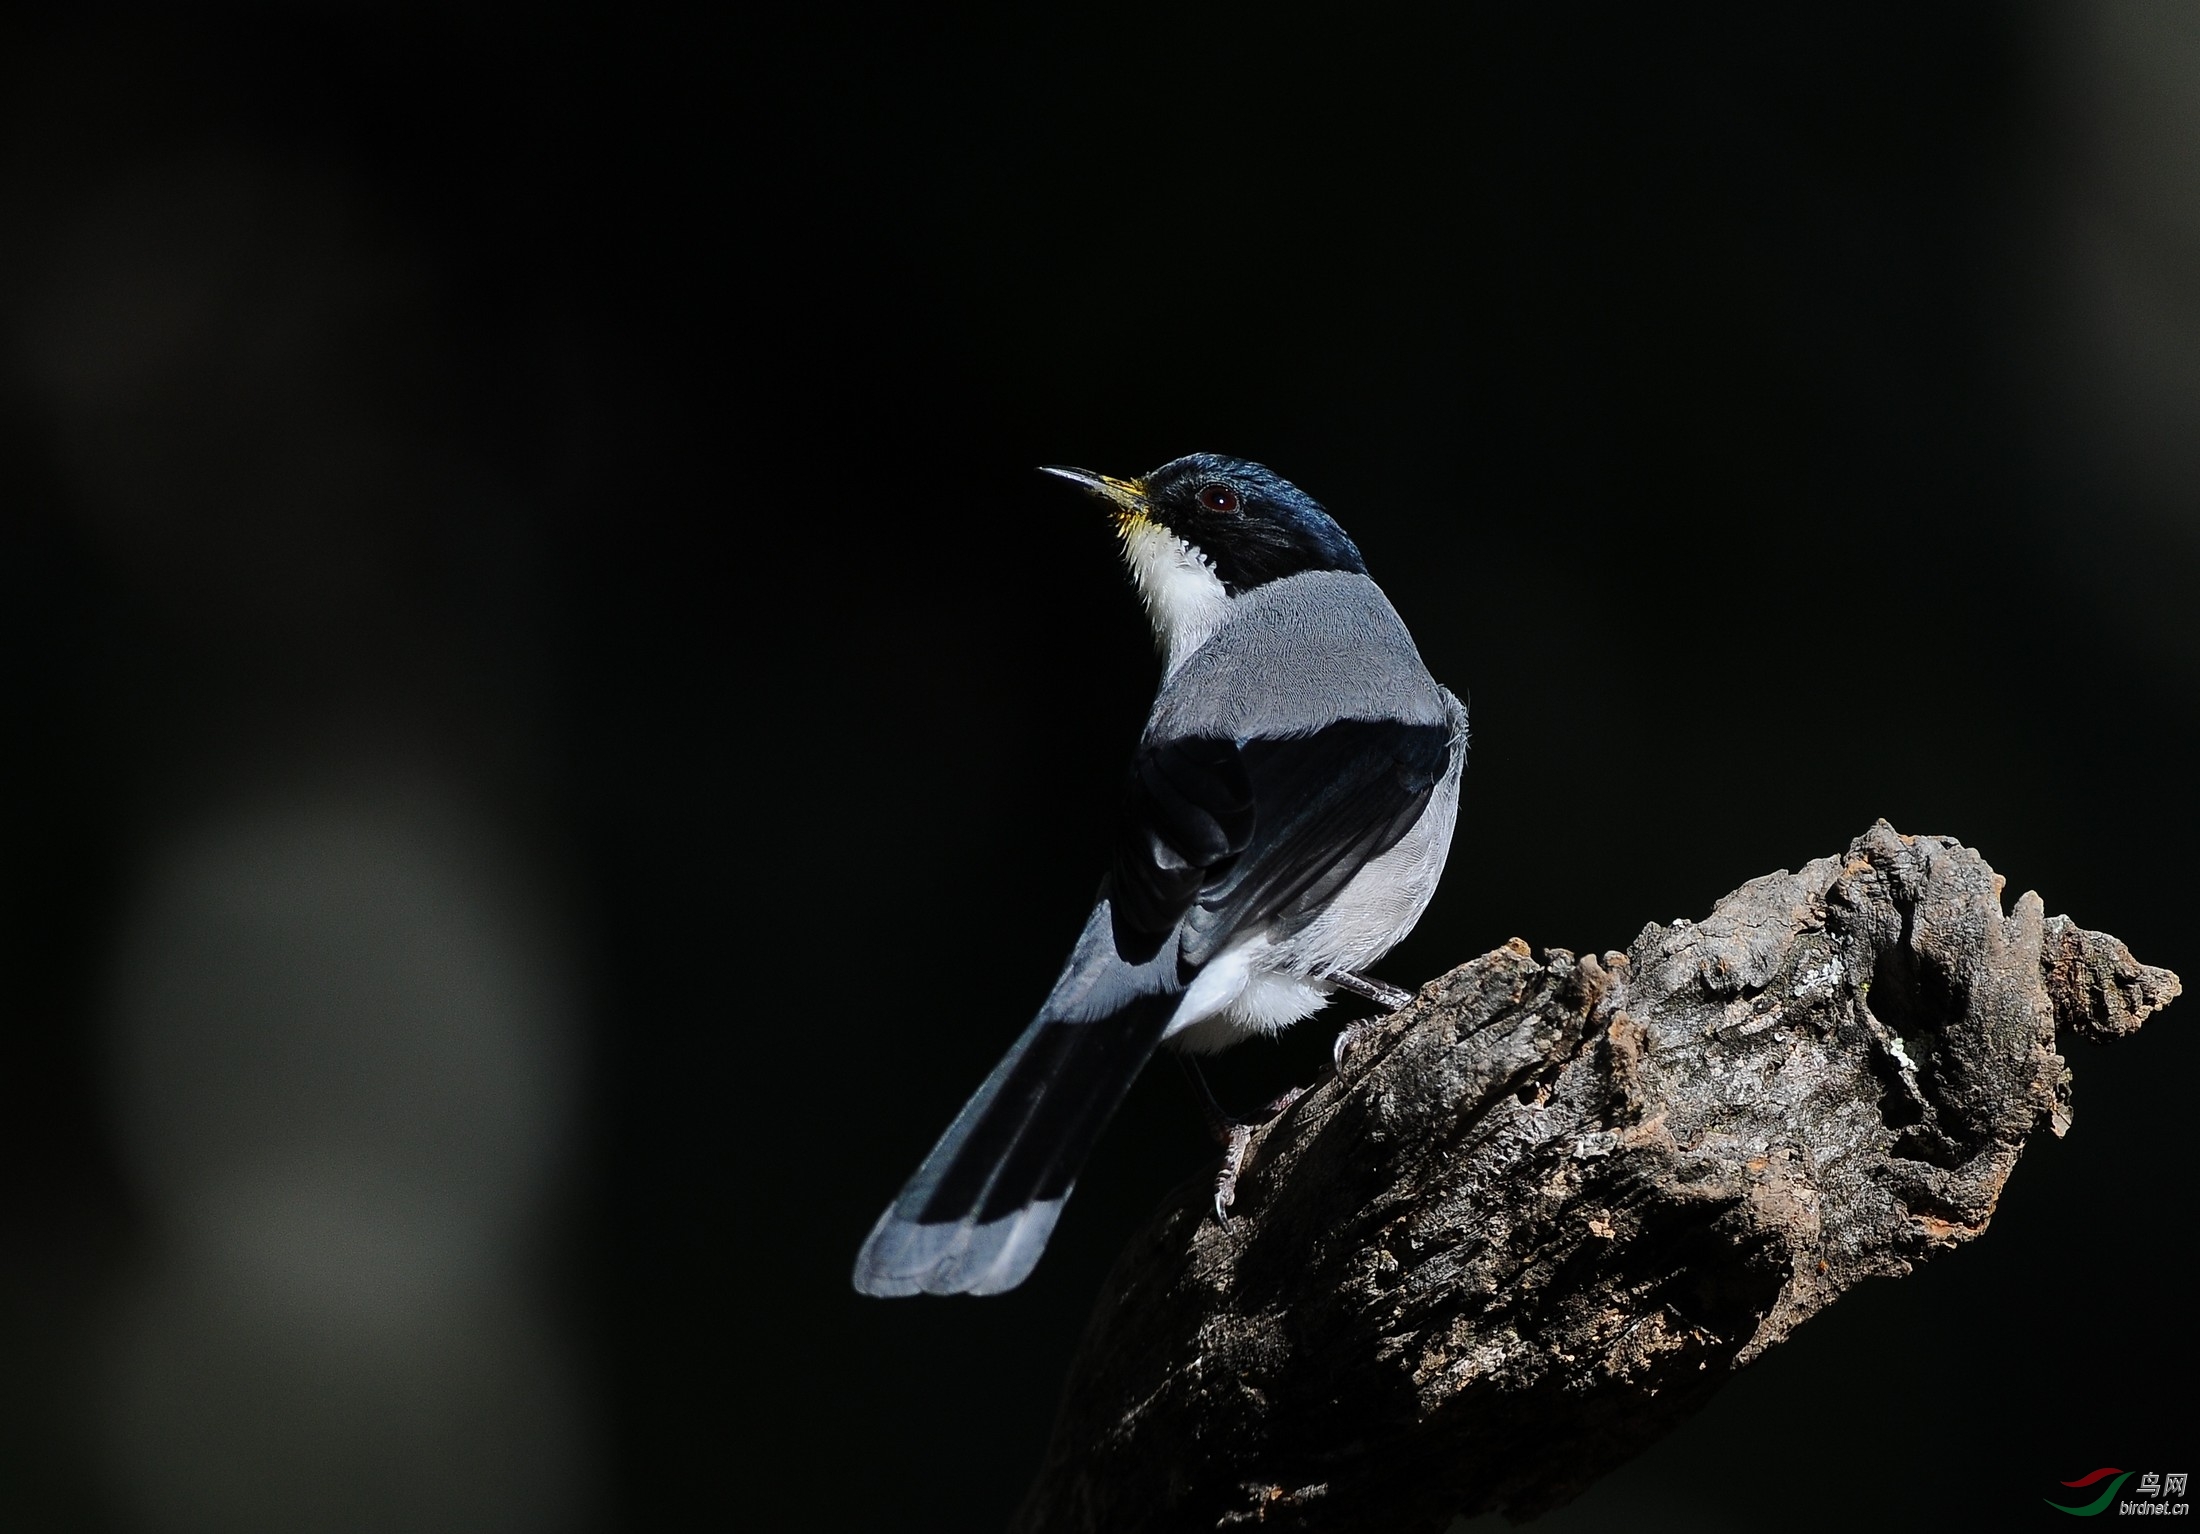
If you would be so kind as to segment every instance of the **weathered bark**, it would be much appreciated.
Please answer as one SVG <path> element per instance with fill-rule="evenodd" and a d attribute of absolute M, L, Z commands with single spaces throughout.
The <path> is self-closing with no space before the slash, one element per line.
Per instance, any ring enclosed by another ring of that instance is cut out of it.
<path fill-rule="evenodd" d="M 1204 1185 L 1188 1185 L 1119 1258 L 1074 1365 L 1046 1463 L 1018 1521 L 1031 1530 L 1209 1529 L 1255 1522 L 1302 1530 L 1439 1530 L 1454 1515 L 1500 1510 L 1521 1519 L 1564 1502 L 1699 1408 L 1723 1381 L 1848 1289 L 1980 1235 L 2034 1126 L 2069 1127 L 2069 1081 L 2055 1030 L 2098 1041 L 2126 1034 L 2180 991 L 2178 979 L 2023 896 L 2004 914 L 2001 877 L 1950 838 L 1900 836 L 1882 821 L 1838 857 L 1751 881 L 1700 923 L 1646 927 L 1627 953 L 1594 958 L 1513 943 L 1444 975 L 1351 1054 L 1342 1070 L 1261 1131 L 1229 1225 L 1215 1223 Z"/>

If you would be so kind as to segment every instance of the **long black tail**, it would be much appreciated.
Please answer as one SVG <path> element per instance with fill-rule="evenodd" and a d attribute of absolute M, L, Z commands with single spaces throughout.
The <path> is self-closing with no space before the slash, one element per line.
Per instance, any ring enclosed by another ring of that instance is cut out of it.
<path fill-rule="evenodd" d="M 1143 991 L 1131 983 L 1138 972 L 1109 955 L 1110 974 L 1081 974 L 1075 959 L 1053 998 L 975 1093 L 873 1229 L 857 1258 L 853 1281 L 858 1290 L 880 1296 L 1002 1292 L 1020 1284 L 1036 1264 L 1084 1161 L 1164 1032 L 1182 996 L 1176 987 Z M 1106 1009 L 1086 1016 L 1095 1002 Z"/>

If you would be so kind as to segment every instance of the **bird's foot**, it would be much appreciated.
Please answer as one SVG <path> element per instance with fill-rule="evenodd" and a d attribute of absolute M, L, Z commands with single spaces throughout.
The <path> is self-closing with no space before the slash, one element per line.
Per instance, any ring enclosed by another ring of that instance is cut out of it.
<path fill-rule="evenodd" d="M 1373 1017 L 1357 1020 L 1347 1025 L 1338 1032 L 1333 1045 L 1333 1068 L 1341 1074 L 1348 1054 L 1355 1048 L 1380 1030 L 1387 1017 Z"/>
<path fill-rule="evenodd" d="M 1214 1189 L 1214 1207 L 1218 1224 L 1227 1224 L 1229 1210 L 1233 1204 L 1237 1184 L 1248 1162 L 1254 1130 L 1277 1117 L 1304 1095 L 1306 1088 L 1293 1088 L 1268 1105 L 1258 1123 L 1232 1121 L 1222 1137 L 1223 1158 Z"/>
<path fill-rule="evenodd" d="M 1333 1047 L 1333 1065 L 1340 1073 L 1349 1051 L 1377 1032 L 1387 1019 L 1387 1014 L 1400 1010 L 1414 999 L 1411 993 L 1351 972 L 1339 971 L 1327 977 L 1340 988 L 1374 1002 L 1385 1009 L 1386 1015 L 1360 1019 L 1340 1030 Z"/>
<path fill-rule="evenodd" d="M 1217 1175 L 1213 1193 L 1213 1206 L 1218 1225 L 1227 1225 L 1228 1212 L 1234 1202 L 1235 1189 L 1251 1144 L 1252 1125 L 1238 1124 L 1227 1132 L 1221 1168 Z"/>

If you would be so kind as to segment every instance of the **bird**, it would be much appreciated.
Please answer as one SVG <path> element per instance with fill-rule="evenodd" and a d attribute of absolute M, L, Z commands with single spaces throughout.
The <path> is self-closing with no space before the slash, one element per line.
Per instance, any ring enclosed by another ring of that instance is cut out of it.
<path fill-rule="evenodd" d="M 1343 990 L 1395 1009 L 1411 997 L 1363 973 L 1414 928 L 1434 894 L 1452 843 L 1468 741 L 1467 706 L 1431 677 L 1404 623 L 1370 574 L 1358 546 L 1314 498 L 1261 464 L 1217 453 L 1193 453 L 1135 479 L 1047 467 L 1104 502 L 1161 656 L 1161 677 L 1113 820 L 1110 861 L 1094 905 L 1046 1001 L 875 1224 L 854 1263 L 854 1288 L 868 1295 L 997 1294 L 1021 1285 L 1036 1265 L 1087 1156 L 1147 1060 L 1164 1046 L 1194 1058 L 1302 1021 Z"/>

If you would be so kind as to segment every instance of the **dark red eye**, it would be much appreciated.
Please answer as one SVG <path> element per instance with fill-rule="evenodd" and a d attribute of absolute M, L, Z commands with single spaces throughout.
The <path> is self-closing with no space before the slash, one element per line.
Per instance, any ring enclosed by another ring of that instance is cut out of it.
<path fill-rule="evenodd" d="M 1240 503 L 1237 493 L 1228 486 L 1220 483 L 1209 483 L 1198 492 L 1199 503 L 1210 512 L 1227 513 L 1238 511 Z"/>

